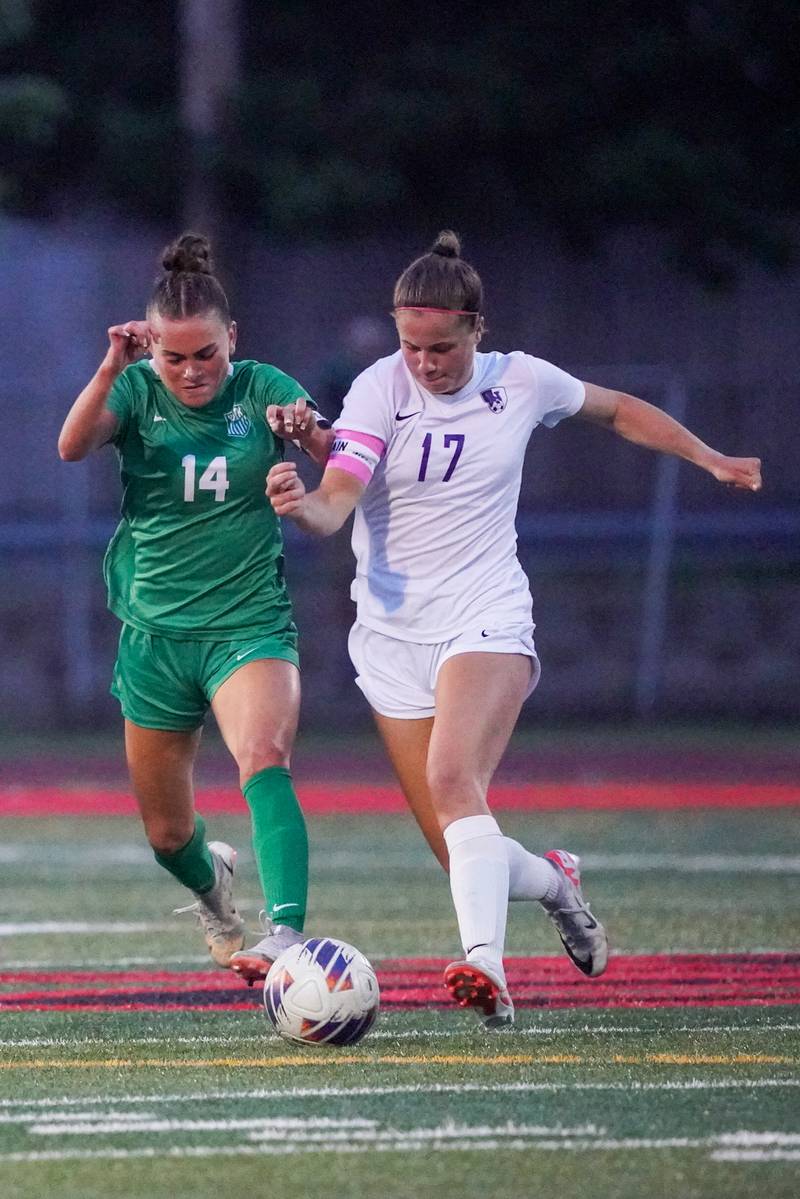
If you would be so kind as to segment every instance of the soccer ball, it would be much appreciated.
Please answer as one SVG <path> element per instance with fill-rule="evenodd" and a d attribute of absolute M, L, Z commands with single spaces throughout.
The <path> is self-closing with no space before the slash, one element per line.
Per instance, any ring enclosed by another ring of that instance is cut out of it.
<path fill-rule="evenodd" d="M 323 1043 L 341 1046 L 354 1044 L 366 1034 L 374 1022 L 379 1008 L 379 987 L 373 967 L 361 952 L 347 943 L 329 938 L 312 938 L 285 950 L 272 964 L 264 983 L 264 1004 L 268 1018 L 278 1033 L 286 1039 L 302 1043 Z"/>

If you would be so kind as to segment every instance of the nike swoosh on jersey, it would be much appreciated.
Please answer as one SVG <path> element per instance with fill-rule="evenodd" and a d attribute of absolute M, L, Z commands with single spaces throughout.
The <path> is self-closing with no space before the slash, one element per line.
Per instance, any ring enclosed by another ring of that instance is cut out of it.
<path fill-rule="evenodd" d="M 407 420 L 416 415 L 420 414 L 421 410 L 406 414 L 396 413 L 395 416 L 396 421 L 403 421 Z"/>
<path fill-rule="evenodd" d="M 166 418 L 160 415 L 156 414 L 153 419 L 153 423 L 160 422 L 165 422 Z"/>

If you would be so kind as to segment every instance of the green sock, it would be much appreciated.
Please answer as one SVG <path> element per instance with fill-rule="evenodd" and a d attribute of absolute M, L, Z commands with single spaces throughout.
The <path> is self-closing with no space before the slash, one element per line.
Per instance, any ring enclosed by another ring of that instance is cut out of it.
<path fill-rule="evenodd" d="M 214 862 L 205 840 L 205 823 L 201 815 L 195 814 L 195 830 L 190 840 L 177 852 L 170 854 L 154 853 L 156 861 L 167 870 L 182 884 L 193 891 L 201 894 L 210 890 L 216 882 L 216 876 Z"/>
<path fill-rule="evenodd" d="M 267 915 L 276 923 L 285 924 L 302 933 L 304 924 L 308 885 L 308 841 L 304 817 L 295 794 L 290 772 L 282 767 L 268 767 L 251 776 L 242 789 L 251 811 L 253 848 L 265 899 Z"/>

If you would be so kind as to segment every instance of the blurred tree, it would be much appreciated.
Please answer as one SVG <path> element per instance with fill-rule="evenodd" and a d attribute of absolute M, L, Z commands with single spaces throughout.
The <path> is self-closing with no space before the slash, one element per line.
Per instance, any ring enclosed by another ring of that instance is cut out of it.
<path fill-rule="evenodd" d="M 0 46 L 4 46 L 18 41 L 29 33 L 33 24 L 33 17 L 30 0 L 0 0 Z"/>
<path fill-rule="evenodd" d="M 21 71 L 0 77 L 0 203 L 11 207 L 24 205 L 26 199 L 33 205 L 42 191 L 39 178 L 42 162 L 50 159 L 57 142 L 60 130 L 69 113 L 69 104 L 64 90 L 44 74 Z M 12 51 L 30 35 L 34 24 L 32 7 L 28 0 L 0 0 L 0 51 Z"/>
<path fill-rule="evenodd" d="M 14 94 L 24 76 L 43 81 L 64 101 L 59 120 L 50 122 L 51 139 L 34 144 L 22 139 L 15 113 L 0 129 L 4 184 L 3 203 L 12 210 L 29 214 L 56 213 L 110 202 L 146 216 L 174 217 L 180 190 L 182 148 L 176 99 L 176 44 L 174 7 L 159 0 L 139 0 L 134 15 L 128 6 L 97 0 L 0 0 L 14 16 L 14 38 L 0 38 L 0 81 Z"/>
<path fill-rule="evenodd" d="M 800 127 L 800 10 L 795 0 L 663 0 L 612 0 L 600 10 L 588 0 L 497 0 L 490 6 L 463 0 L 456 12 L 413 0 L 400 4 L 307 0 L 240 0 L 242 76 L 230 125 L 204 146 L 229 211 L 280 236 L 350 236 L 400 230 L 428 237 L 434 227 L 451 223 L 469 235 L 487 227 L 519 230 L 536 223 L 556 230 L 576 251 L 586 250 L 618 226 L 645 223 L 666 234 L 672 257 L 713 285 L 727 282 L 743 252 L 772 267 L 788 262 L 800 201 L 796 164 Z M 142 212 L 178 219 L 182 182 L 190 177 L 190 153 L 178 116 L 181 42 L 176 3 L 140 0 L 134 20 L 115 3 L 0 0 L 3 25 L 17 29 L 14 47 L 0 35 L 0 76 L 46 78 L 64 101 L 48 125 L 60 148 L 59 165 L 31 183 L 18 153 L 6 173 L 5 203 L 51 202 L 84 190 Z M 26 141 L 26 162 L 39 162 L 53 151 Z M 223 51 L 209 33 L 210 54 Z"/>

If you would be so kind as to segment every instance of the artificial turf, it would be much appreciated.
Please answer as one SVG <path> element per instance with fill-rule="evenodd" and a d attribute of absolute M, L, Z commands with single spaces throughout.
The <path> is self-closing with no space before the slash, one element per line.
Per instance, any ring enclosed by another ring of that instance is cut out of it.
<path fill-rule="evenodd" d="M 515 1030 L 489 1036 L 475 1026 L 469 1013 L 435 1006 L 383 1011 L 373 1035 L 346 1051 L 292 1047 L 271 1035 L 257 1002 L 238 1011 L 128 1010 L 4 1011 L 0 1039 L 0 1174 L 4 1199 L 55 1194 L 61 1199 L 91 1199 L 95 1196 L 218 1197 L 221 1187 L 259 1193 L 364 1196 L 527 1196 L 565 1192 L 613 1199 L 796 1196 L 800 1148 L 800 1012 L 796 1006 L 759 1003 L 684 1007 L 679 994 L 669 1006 L 520 1008 Z M 800 919 L 793 811 L 503 814 L 505 829 L 539 849 L 561 844 L 585 854 L 587 893 L 621 955 L 796 950 Z M 0 999 L 11 1003 L 22 972 L 38 974 L 43 990 L 58 989 L 60 972 L 105 973 L 185 971 L 187 980 L 205 969 L 203 946 L 191 924 L 170 914 L 183 895 L 151 862 L 134 820 L 4 820 L 0 859 L 4 881 Z M 405 817 L 384 816 L 313 818 L 310 931 L 342 936 L 381 962 L 402 956 L 445 958 L 458 951 L 447 886 Z M 513 905 L 508 948 L 514 955 L 555 954 L 558 946 L 547 920 L 527 905 Z M 239 891 L 253 926 L 258 906 L 253 865 L 243 852 Z M 246 822 L 237 816 L 215 819 L 212 834 L 246 848 Z"/>

